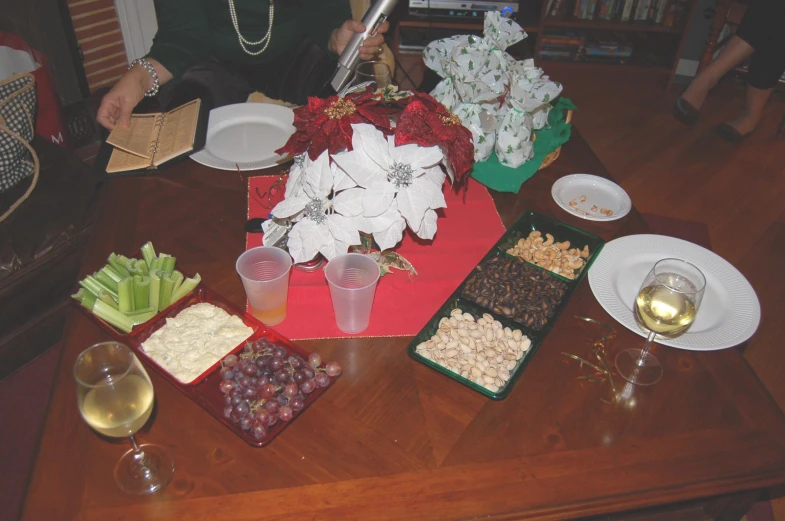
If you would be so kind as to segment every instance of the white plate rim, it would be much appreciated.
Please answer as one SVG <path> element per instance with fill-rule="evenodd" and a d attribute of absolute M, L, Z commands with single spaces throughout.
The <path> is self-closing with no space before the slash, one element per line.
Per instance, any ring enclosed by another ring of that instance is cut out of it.
<path fill-rule="evenodd" d="M 616 320 L 628 329 L 643 337 L 644 333 L 638 326 L 633 315 L 632 303 L 621 303 L 613 289 L 614 275 L 619 276 L 618 263 L 632 252 L 637 254 L 656 253 L 665 257 L 677 257 L 695 263 L 707 276 L 723 281 L 723 290 L 727 292 L 735 304 L 727 310 L 731 316 L 718 330 L 710 332 L 688 332 L 674 339 L 657 338 L 656 342 L 667 346 L 696 351 L 710 351 L 734 347 L 749 339 L 756 331 L 761 319 L 760 303 L 754 290 L 745 277 L 730 263 L 715 253 L 690 242 L 667 236 L 648 234 L 624 236 L 606 243 L 590 269 L 588 276 L 591 289 L 601 306 Z"/>
<path fill-rule="evenodd" d="M 291 127 L 291 133 L 296 131 L 292 124 L 294 117 L 293 109 L 280 105 L 268 103 L 241 103 L 216 108 L 211 110 L 208 122 L 207 139 L 208 144 L 211 137 L 217 131 L 226 127 L 226 122 L 239 119 L 246 121 L 250 119 L 276 119 L 285 126 Z M 233 162 L 222 159 L 209 152 L 206 145 L 202 150 L 191 155 L 191 159 L 203 165 L 220 170 L 236 170 L 238 166 L 243 171 L 265 169 L 278 166 L 288 161 L 289 157 L 277 155 L 257 161 Z"/>
<path fill-rule="evenodd" d="M 632 205 L 630 197 L 622 187 L 610 180 L 593 174 L 575 173 L 563 177 L 559 179 L 552 185 L 551 194 L 557 205 L 569 213 L 583 219 L 594 221 L 611 221 L 619 219 L 625 216 L 630 212 Z M 610 216 L 593 216 L 583 214 L 570 207 L 567 201 L 562 201 L 559 195 L 559 191 L 574 181 L 589 181 L 601 184 L 613 190 L 620 197 L 620 208 Z"/>

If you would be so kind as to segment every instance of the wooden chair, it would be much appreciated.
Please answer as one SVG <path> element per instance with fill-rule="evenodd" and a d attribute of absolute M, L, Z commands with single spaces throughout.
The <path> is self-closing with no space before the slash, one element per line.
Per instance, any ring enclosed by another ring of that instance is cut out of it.
<path fill-rule="evenodd" d="M 727 41 L 735 32 L 743 17 L 747 8 L 747 2 L 738 0 L 717 0 L 717 5 L 710 29 L 708 39 L 700 60 L 698 72 L 710 64 L 716 53 Z M 778 126 L 777 135 L 778 139 L 785 136 L 785 117 L 783 117 Z M 746 69 L 744 65 L 740 65 L 735 71 L 741 75 L 746 73 Z M 779 82 L 780 87 L 785 86 L 785 81 L 781 78 Z"/>

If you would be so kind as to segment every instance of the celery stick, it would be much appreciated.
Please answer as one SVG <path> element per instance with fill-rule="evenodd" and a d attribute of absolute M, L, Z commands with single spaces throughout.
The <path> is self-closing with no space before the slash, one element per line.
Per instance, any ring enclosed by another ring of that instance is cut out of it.
<path fill-rule="evenodd" d="M 134 302 L 133 280 L 131 277 L 127 277 L 118 283 L 119 311 L 124 313 L 135 309 Z"/>
<path fill-rule="evenodd" d="M 159 265 L 160 269 L 164 272 L 164 274 L 168 276 L 171 275 L 174 270 L 176 259 L 170 256 L 167 256 L 160 259 Z"/>
<path fill-rule="evenodd" d="M 132 317 L 137 315 L 144 314 L 156 311 L 153 308 L 148 306 L 149 307 L 140 308 L 124 313 L 127 316 Z"/>
<path fill-rule="evenodd" d="M 171 299 L 172 295 L 172 290 L 174 282 L 171 277 L 167 276 L 162 276 L 161 279 L 159 293 L 159 310 L 163 311 L 169 306 L 172 301 Z"/>
<path fill-rule="evenodd" d="M 93 306 L 92 311 L 95 315 L 115 327 L 126 333 L 130 333 L 133 327 L 133 320 L 117 310 L 116 310 L 109 306 L 101 300 L 96 300 Z"/>
<path fill-rule="evenodd" d="M 160 270 L 152 269 L 150 272 L 150 284 L 149 299 L 148 303 L 150 307 L 157 311 L 159 309 L 160 291 L 160 278 L 161 274 Z"/>
<path fill-rule="evenodd" d="M 117 283 L 125 277 L 119 274 L 118 274 L 116 270 L 110 265 L 105 265 L 100 271 Z"/>
<path fill-rule="evenodd" d="M 107 261 L 111 267 L 115 270 L 116 273 L 122 277 L 126 277 L 129 276 L 129 272 L 125 267 L 125 262 L 120 260 L 120 259 L 116 254 L 113 253 L 108 257 Z"/>
<path fill-rule="evenodd" d="M 136 261 L 136 265 L 137 273 L 140 275 L 145 275 L 145 276 L 149 275 L 149 269 L 147 263 L 143 259 Z"/>
<path fill-rule="evenodd" d="M 139 274 L 136 267 L 136 259 L 128 259 L 125 264 L 126 269 L 129 273 L 130 277 L 131 276 Z"/>
<path fill-rule="evenodd" d="M 173 295 L 178 290 L 184 279 L 184 277 L 182 273 L 177 270 L 174 270 L 171 276 L 171 277 L 174 282 L 173 291 Z"/>
<path fill-rule="evenodd" d="M 134 278 L 133 290 L 134 288 L 134 310 L 141 309 L 148 307 L 149 303 L 150 281 L 150 277 L 136 275 Z"/>
<path fill-rule="evenodd" d="M 149 270 L 152 266 L 152 262 L 157 256 L 154 249 L 153 244 L 149 241 L 141 247 L 141 252 L 145 262 Z"/>
<path fill-rule="evenodd" d="M 139 313 L 134 312 L 134 314 L 129 316 L 133 322 L 133 325 L 138 325 L 143 324 L 155 317 L 157 313 L 154 311 L 145 312 Z"/>
<path fill-rule="evenodd" d="M 197 286 L 201 280 L 201 276 L 197 273 L 194 277 L 185 279 L 176 292 L 172 296 L 171 301 L 175 302 L 179 300 L 194 290 Z"/>
<path fill-rule="evenodd" d="M 94 294 L 87 290 L 80 287 L 76 294 L 71 297 L 80 302 L 81 305 L 90 310 L 92 310 L 93 307 L 97 298 Z"/>
<path fill-rule="evenodd" d="M 81 286 L 92 293 L 97 297 L 102 290 L 109 294 L 113 299 L 117 299 L 118 293 L 107 286 L 103 284 L 98 280 L 92 276 L 88 275 L 83 280 L 79 282 L 80 286 Z"/>
<path fill-rule="evenodd" d="M 159 266 L 160 262 L 158 258 L 154 258 L 156 259 L 153 259 L 149 268 L 150 271 L 157 269 L 159 269 Z"/>
<path fill-rule="evenodd" d="M 102 284 L 106 286 L 115 291 L 117 291 L 117 281 L 115 281 L 102 271 L 98 271 L 93 274 L 93 277 Z"/>
<path fill-rule="evenodd" d="M 119 309 L 118 303 L 108 294 L 104 291 L 101 291 L 97 298 L 113 308 L 114 309 Z"/>

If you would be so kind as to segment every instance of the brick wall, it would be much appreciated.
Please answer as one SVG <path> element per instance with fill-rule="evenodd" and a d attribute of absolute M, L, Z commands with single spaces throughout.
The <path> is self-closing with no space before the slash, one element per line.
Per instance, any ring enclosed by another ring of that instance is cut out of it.
<path fill-rule="evenodd" d="M 84 68 L 88 83 L 91 91 L 114 84 L 126 70 L 128 62 L 118 19 L 113 0 L 68 0 L 68 4 L 77 39 L 84 56 Z"/>

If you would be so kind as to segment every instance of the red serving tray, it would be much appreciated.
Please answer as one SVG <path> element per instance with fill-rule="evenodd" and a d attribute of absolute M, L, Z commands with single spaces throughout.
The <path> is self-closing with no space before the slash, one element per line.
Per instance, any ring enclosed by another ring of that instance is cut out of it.
<path fill-rule="evenodd" d="M 266 326 L 250 314 L 243 312 L 221 296 L 201 283 L 194 291 L 147 322 L 137 327 L 130 334 L 124 335 L 88 312 L 100 325 L 119 341 L 127 343 L 145 365 L 152 368 L 192 400 L 249 444 L 256 447 L 265 447 L 334 383 L 337 377 L 331 377 L 328 387 L 318 387 L 310 394 L 305 396 L 303 409 L 294 413 L 292 420 L 288 422 L 279 421 L 268 429 L 268 435 L 260 440 L 254 439 L 249 432 L 245 432 L 237 425 L 231 423 L 223 416 L 224 396 L 219 387 L 221 377 L 218 370 L 221 364 L 220 360 L 190 383 L 185 383 L 176 378 L 146 354 L 142 348 L 142 343 L 166 323 L 166 318 L 174 316 L 191 305 L 206 302 L 221 308 L 230 314 L 240 317 L 246 325 L 252 328 L 253 332 L 248 339 L 244 341 L 226 355 L 235 354 L 242 350 L 247 342 L 265 338 L 286 349 L 289 353 L 299 355 L 306 359 L 310 353 Z"/>

